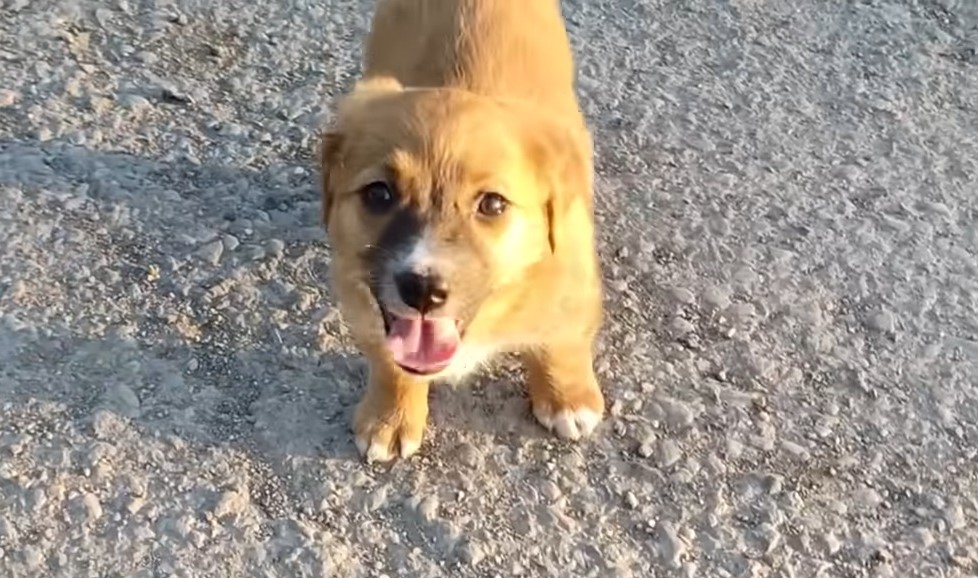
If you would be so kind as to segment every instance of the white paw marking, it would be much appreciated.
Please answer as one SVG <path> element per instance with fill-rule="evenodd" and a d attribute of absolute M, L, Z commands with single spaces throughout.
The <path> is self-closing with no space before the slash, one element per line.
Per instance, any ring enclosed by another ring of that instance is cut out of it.
<path fill-rule="evenodd" d="M 402 437 L 400 441 L 400 457 L 403 459 L 408 458 L 417 452 L 421 445 L 421 441 Z"/>
<path fill-rule="evenodd" d="M 601 414 L 587 407 L 582 407 L 575 410 L 563 410 L 555 414 L 541 408 L 534 408 L 534 415 L 543 426 L 549 430 L 554 432 L 563 439 L 576 440 L 590 435 L 602 419 Z"/>
<path fill-rule="evenodd" d="M 379 463 L 388 462 L 397 455 L 403 458 L 407 458 L 416 453 L 419 449 L 421 444 L 421 440 L 410 439 L 402 437 L 399 442 L 399 454 L 396 454 L 390 450 L 389 445 L 376 439 L 370 439 L 364 436 L 357 436 L 355 442 L 359 452 L 365 457 L 368 463 Z"/>
<path fill-rule="evenodd" d="M 362 455 L 366 454 L 369 447 L 369 441 L 366 437 L 356 436 L 355 443 L 359 453 Z"/>
<path fill-rule="evenodd" d="M 374 440 L 371 443 L 366 455 L 367 463 L 382 462 L 388 462 L 393 456 L 387 445 Z"/>

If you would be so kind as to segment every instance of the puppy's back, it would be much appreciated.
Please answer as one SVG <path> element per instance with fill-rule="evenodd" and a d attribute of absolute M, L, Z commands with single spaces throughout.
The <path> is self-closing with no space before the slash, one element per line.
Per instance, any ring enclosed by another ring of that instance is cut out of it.
<path fill-rule="evenodd" d="M 365 48 L 365 77 L 387 75 L 395 77 L 402 85 L 414 87 L 455 87 L 490 96 L 529 100 L 560 114 L 579 114 L 574 91 L 574 73 L 573 58 L 560 10 L 559 0 L 380 0 L 374 16 L 371 33 Z"/>

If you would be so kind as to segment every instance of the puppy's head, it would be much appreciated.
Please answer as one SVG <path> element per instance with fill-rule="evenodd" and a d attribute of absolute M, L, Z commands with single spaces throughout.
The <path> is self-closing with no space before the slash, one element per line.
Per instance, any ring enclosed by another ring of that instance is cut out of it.
<path fill-rule="evenodd" d="M 323 173 L 323 215 L 334 253 L 334 277 L 343 298 L 360 299 L 354 324 L 386 349 L 396 363 L 409 372 L 431 376 L 447 368 L 466 337 L 467 327 L 486 309 L 505 315 L 492 298 L 516 284 L 525 282 L 529 271 L 561 250 L 561 217 L 570 203 L 589 202 L 590 166 L 579 131 L 515 105 L 459 91 L 437 89 L 403 90 L 395 81 L 385 79 L 362 82 L 341 104 L 335 124 L 323 134 L 321 157 Z"/>

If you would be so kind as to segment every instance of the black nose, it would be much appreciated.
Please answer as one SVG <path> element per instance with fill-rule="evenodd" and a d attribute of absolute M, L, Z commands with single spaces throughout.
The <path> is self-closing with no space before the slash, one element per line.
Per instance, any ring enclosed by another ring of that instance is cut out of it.
<path fill-rule="evenodd" d="M 447 286 L 442 278 L 436 275 L 426 275 L 410 272 L 403 272 L 395 275 L 394 281 L 400 296 L 404 303 L 423 314 L 435 309 L 444 304 L 448 296 Z"/>

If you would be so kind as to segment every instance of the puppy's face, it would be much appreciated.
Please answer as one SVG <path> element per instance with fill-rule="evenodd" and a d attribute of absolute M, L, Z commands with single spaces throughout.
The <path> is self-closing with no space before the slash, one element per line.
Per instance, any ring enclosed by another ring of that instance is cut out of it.
<path fill-rule="evenodd" d="M 507 287 L 526 281 L 527 272 L 554 251 L 555 172 L 564 157 L 559 131 L 512 106 L 468 94 L 439 90 L 402 91 L 394 85 L 359 89 L 342 106 L 336 126 L 325 135 L 323 147 L 324 215 L 334 254 L 333 275 L 350 320 L 362 336 L 382 345 L 401 368 L 420 375 L 436 375 L 448 367 L 464 342 L 481 339 L 466 333 L 479 314 L 491 309 L 494 297 Z"/>

